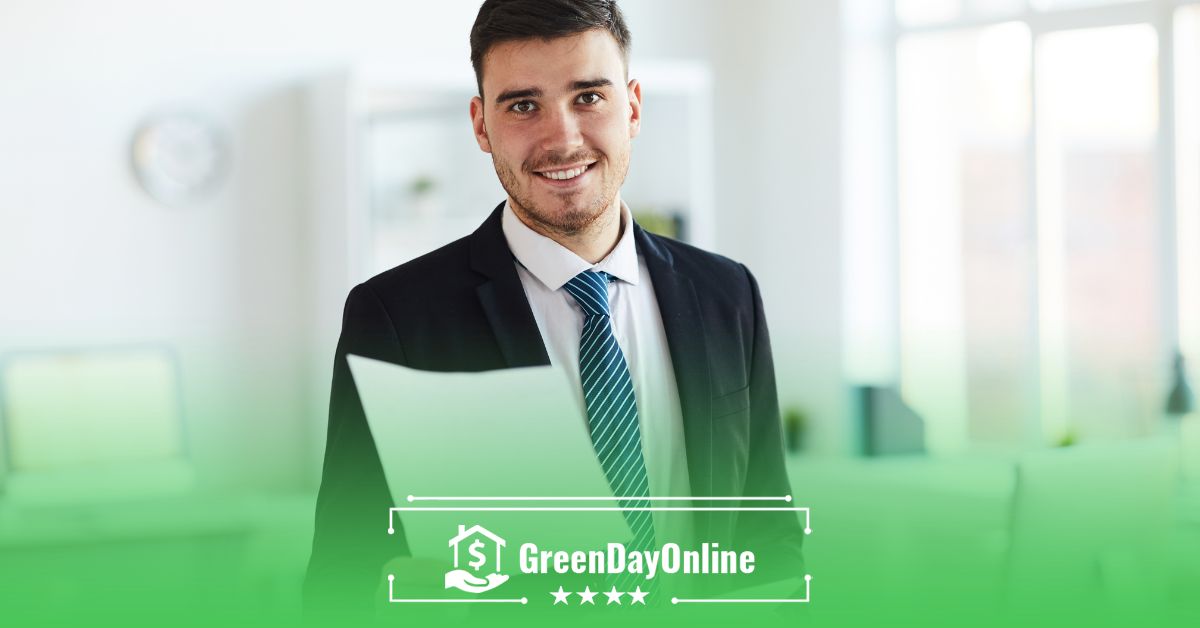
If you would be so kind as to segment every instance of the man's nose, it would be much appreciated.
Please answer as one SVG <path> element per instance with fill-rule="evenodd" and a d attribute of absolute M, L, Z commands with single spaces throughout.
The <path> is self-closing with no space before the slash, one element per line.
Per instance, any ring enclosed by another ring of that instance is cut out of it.
<path fill-rule="evenodd" d="M 574 111 L 568 107 L 554 110 L 552 115 L 546 116 L 541 148 L 548 152 L 557 152 L 568 153 L 584 145 L 580 120 Z"/>

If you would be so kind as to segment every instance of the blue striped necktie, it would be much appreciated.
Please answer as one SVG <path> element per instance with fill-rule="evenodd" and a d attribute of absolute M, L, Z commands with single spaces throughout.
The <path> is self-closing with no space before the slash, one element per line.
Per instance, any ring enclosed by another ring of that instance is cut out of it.
<path fill-rule="evenodd" d="M 633 384 L 625 357 L 613 333 L 607 283 L 613 279 L 608 273 L 585 271 L 568 281 L 565 288 L 582 308 L 586 316 L 580 343 L 580 374 L 593 445 L 614 495 L 620 498 L 618 502 L 623 509 L 649 507 L 649 486 L 642 450 L 637 407 Z M 632 550 L 652 550 L 655 546 L 655 534 L 651 512 L 647 510 L 623 510 L 624 517 L 633 533 Z M 639 573 L 635 579 L 628 582 L 629 590 L 643 579 Z"/>

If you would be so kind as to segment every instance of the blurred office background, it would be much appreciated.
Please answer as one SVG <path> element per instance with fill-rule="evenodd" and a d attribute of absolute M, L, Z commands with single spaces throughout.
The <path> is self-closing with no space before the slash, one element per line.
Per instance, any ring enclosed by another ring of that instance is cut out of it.
<path fill-rule="evenodd" d="M 950 530 L 988 560 L 962 568 L 990 583 L 1016 558 L 1019 525 L 1020 481 L 1064 476 L 1027 456 L 1116 446 L 1099 467 L 1125 464 L 1155 483 L 1156 460 L 1171 460 L 1170 479 L 1148 512 L 1171 500 L 1170 529 L 1196 530 L 1196 513 L 1174 503 L 1195 460 L 1196 422 L 1186 366 L 1200 367 L 1200 4 L 1183 0 L 627 0 L 621 3 L 634 36 L 632 76 L 642 79 L 646 115 L 624 197 L 646 224 L 745 262 L 760 280 L 768 312 L 797 493 L 814 502 L 849 489 L 862 496 L 862 510 L 827 508 L 863 523 L 888 496 L 918 494 L 972 520 L 910 517 L 879 550 L 896 570 Z M 100 545 L 94 521 L 122 531 L 158 498 L 184 514 L 143 532 L 159 541 L 196 534 L 197 519 L 178 503 L 203 504 L 208 530 L 265 596 L 293 600 L 319 477 L 330 366 L 345 293 L 357 282 L 469 232 L 503 198 L 487 156 L 475 149 L 466 112 L 473 85 L 467 40 L 477 1 L 197 2 L 6 0 L 0 7 L 0 498 L 1 550 L 35 562 L 29 549 Z M 63 524 L 53 508 L 92 502 L 93 518 Z M 283 547 L 294 560 L 255 565 L 254 558 Z M 836 563 L 839 554 L 813 537 L 812 556 Z M 1144 454 L 1147 442 L 1167 442 L 1164 456 Z M 102 512 L 104 503 L 130 503 L 121 516 Z M 144 494 L 121 494 L 132 476 Z M 1128 557 L 1087 559 L 1128 566 Z"/>

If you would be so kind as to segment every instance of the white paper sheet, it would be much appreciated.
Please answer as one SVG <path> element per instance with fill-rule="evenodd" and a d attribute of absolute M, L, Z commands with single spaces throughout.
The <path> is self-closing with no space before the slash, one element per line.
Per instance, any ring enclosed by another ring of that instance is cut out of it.
<path fill-rule="evenodd" d="M 433 373 L 352 355 L 349 362 L 396 506 L 401 507 L 435 507 L 542 508 L 553 507 L 616 508 L 616 503 L 596 457 L 584 419 L 568 391 L 565 375 L 550 366 L 475 373 Z M 399 512 L 414 557 L 443 557 L 459 525 L 479 524 L 513 541 L 533 541 L 543 548 L 581 549 L 630 540 L 630 531 L 620 511 L 559 511 L 437 512 Z M 607 497 L 602 501 L 464 501 L 408 500 L 409 495 L 421 497 Z M 386 525 L 385 513 L 380 513 L 380 526 Z"/>

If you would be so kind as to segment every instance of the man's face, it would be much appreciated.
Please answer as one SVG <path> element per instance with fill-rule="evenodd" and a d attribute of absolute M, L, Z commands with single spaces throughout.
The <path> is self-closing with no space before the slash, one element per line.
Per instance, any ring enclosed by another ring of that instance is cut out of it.
<path fill-rule="evenodd" d="M 640 130 L 640 87 L 635 79 L 626 85 L 624 65 L 617 41 L 606 31 L 596 30 L 550 40 L 532 39 L 501 43 L 490 49 L 483 61 L 483 95 L 472 100 L 471 113 L 479 148 L 491 154 L 498 177 L 513 202 L 515 212 L 538 231 L 575 236 L 595 223 L 614 204 L 628 169 L 631 141 Z"/>

